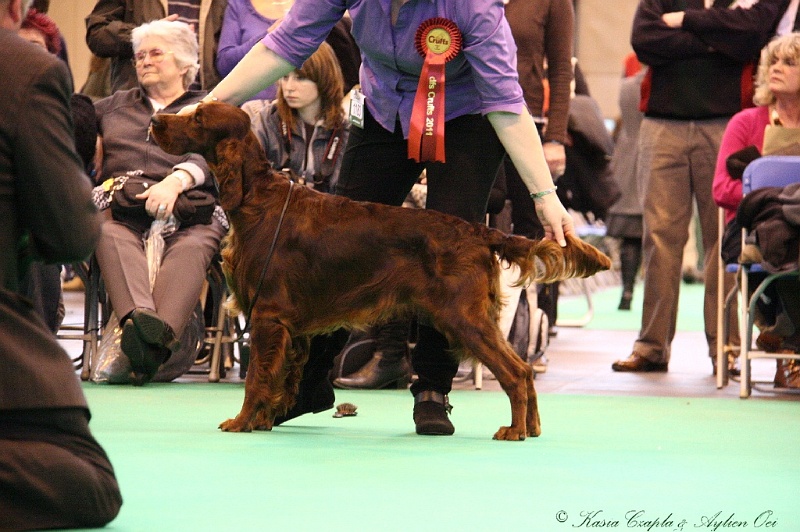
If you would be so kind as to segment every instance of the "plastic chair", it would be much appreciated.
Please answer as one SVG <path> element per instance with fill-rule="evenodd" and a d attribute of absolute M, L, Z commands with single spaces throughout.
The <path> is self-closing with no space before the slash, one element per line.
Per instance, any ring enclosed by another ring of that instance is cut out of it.
<path fill-rule="evenodd" d="M 741 341 L 740 362 L 741 366 L 740 393 L 741 398 L 749 397 L 754 386 L 765 383 L 753 381 L 751 363 L 753 359 L 787 359 L 800 360 L 800 354 L 772 353 L 754 349 L 752 335 L 757 301 L 769 285 L 779 278 L 798 277 L 798 270 L 767 275 L 760 283 L 752 287 L 753 293 L 749 296 L 751 274 L 766 271 L 758 264 L 740 263 L 739 296 L 742 302 L 740 310 L 740 333 Z M 749 164 L 745 170 L 743 178 L 743 195 L 763 187 L 783 187 L 800 181 L 800 156 L 769 156 L 757 159 Z M 746 231 L 743 229 L 742 246 L 745 244 Z"/>

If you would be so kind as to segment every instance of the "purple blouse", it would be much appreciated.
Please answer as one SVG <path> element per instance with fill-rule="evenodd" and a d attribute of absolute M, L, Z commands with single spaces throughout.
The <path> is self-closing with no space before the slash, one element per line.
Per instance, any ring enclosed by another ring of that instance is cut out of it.
<path fill-rule="evenodd" d="M 252 4 L 251 0 L 228 0 L 221 30 L 217 53 L 216 64 L 217 69 L 222 76 L 227 76 L 250 49 L 266 35 L 269 28 L 276 20 L 265 17 L 256 11 Z M 273 100 L 277 93 L 277 83 L 249 98 L 252 100 L 260 99 Z"/>
<path fill-rule="evenodd" d="M 278 29 L 266 36 L 261 42 L 279 56 L 298 68 L 312 54 L 338 20 L 348 11 L 353 21 L 352 33 L 362 53 L 360 80 L 368 108 L 377 121 L 389 131 L 393 131 L 398 117 L 407 138 L 413 103 L 423 62 L 415 47 L 415 34 L 422 21 L 435 17 L 443 17 L 455 22 L 462 34 L 462 51 L 446 65 L 446 120 L 467 114 L 503 111 L 520 114 L 525 104 L 516 69 L 516 48 L 504 12 L 502 0 L 411 0 L 401 7 L 396 25 L 391 25 L 391 0 L 296 0 L 291 10 Z"/>

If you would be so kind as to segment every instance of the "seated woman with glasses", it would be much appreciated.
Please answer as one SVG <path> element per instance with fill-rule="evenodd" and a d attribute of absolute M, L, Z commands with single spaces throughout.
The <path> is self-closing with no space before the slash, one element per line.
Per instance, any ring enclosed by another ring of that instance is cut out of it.
<path fill-rule="evenodd" d="M 148 131 L 152 114 L 159 112 L 176 112 L 186 105 L 200 100 L 206 93 L 187 90 L 198 70 L 198 46 L 195 34 L 187 24 L 175 21 L 159 20 L 136 27 L 131 34 L 138 87 L 118 92 L 96 103 L 102 155 L 101 180 L 123 175 L 139 175 L 159 181 L 141 195 L 146 211 L 155 220 L 169 220 L 181 192 L 195 187 L 216 195 L 211 175 L 204 159 L 196 154 L 177 156 L 167 154 L 155 143 Z M 96 255 L 110 300 L 122 327 L 121 350 L 131 363 L 133 384 L 142 384 L 153 378 L 158 368 L 179 345 L 179 339 L 198 301 L 209 266 L 226 231 L 222 217 L 213 217 L 210 224 L 178 225 L 177 230 L 166 235 L 162 261 L 151 291 L 147 259 L 143 239 L 145 227 L 112 218 L 111 209 L 106 209 Z"/>

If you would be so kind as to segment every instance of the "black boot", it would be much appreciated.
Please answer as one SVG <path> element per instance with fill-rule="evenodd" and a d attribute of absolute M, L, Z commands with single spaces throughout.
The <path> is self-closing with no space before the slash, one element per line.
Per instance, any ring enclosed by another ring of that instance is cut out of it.
<path fill-rule="evenodd" d="M 392 386 L 403 388 L 410 382 L 411 370 L 409 360 L 409 346 L 408 342 L 409 332 L 409 321 L 404 320 L 400 321 L 393 321 L 373 329 L 376 336 L 375 351 L 371 359 L 356 372 L 348 376 L 335 379 L 332 384 L 337 388 L 348 389 L 380 389 Z"/>
<path fill-rule="evenodd" d="M 453 410 L 446 395 L 432 391 L 422 391 L 415 395 L 415 401 L 413 413 L 413 417 L 416 427 L 416 433 L 420 435 L 452 435 L 455 429 L 449 418 L 449 413 Z"/>
<path fill-rule="evenodd" d="M 640 268 L 642 249 L 641 240 L 637 238 L 623 238 L 620 250 L 620 261 L 623 292 L 618 308 L 620 310 L 630 310 L 634 286 L 636 281 L 636 277 Z"/>

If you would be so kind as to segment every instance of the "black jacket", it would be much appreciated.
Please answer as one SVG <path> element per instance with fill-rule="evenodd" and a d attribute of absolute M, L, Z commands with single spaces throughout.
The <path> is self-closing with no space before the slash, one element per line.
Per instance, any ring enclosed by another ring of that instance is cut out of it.
<path fill-rule="evenodd" d="M 0 410 L 87 406 L 71 361 L 29 302 L 16 293 L 17 282 L 30 258 L 52 263 L 67 263 L 82 260 L 91 254 L 99 236 L 100 220 L 90 196 L 91 183 L 76 152 L 69 103 L 73 88 L 64 61 L 19 37 L 12 31 L 0 29 L 0 122 L 0 228 L 0 404 Z"/>
<path fill-rule="evenodd" d="M 640 61 L 651 67 L 643 83 L 641 109 L 647 116 L 674 119 L 705 119 L 731 116 L 745 107 L 752 106 L 752 78 L 760 50 L 770 39 L 781 16 L 789 4 L 789 0 L 760 0 L 749 9 L 728 9 L 729 1 L 716 2 L 725 6 L 704 9 L 704 0 L 642 0 L 637 9 L 632 26 L 631 43 Z M 686 11 L 682 29 L 670 28 L 661 19 L 663 13 Z"/>
<path fill-rule="evenodd" d="M 764 260 L 761 265 L 768 271 L 773 273 L 797 269 L 800 249 L 800 231 L 798 211 L 800 211 L 800 183 L 782 187 L 763 187 L 745 195 L 737 211 L 736 222 L 751 232 L 751 243 L 757 245 Z"/>

